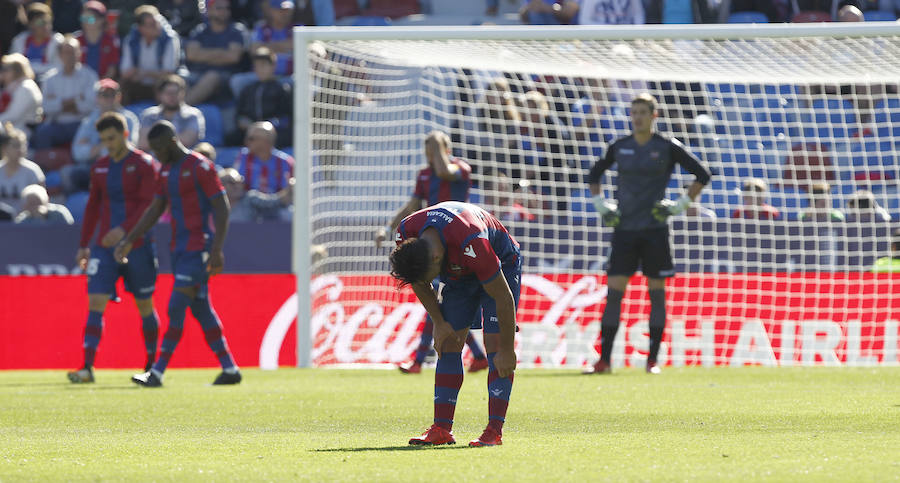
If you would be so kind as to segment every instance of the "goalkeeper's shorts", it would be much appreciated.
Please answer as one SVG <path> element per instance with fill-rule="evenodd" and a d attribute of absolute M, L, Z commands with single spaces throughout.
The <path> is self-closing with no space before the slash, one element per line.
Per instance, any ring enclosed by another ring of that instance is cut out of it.
<path fill-rule="evenodd" d="M 668 226 L 663 227 L 637 230 L 615 230 L 613 234 L 611 252 L 609 258 L 607 276 L 631 276 L 640 268 L 644 275 L 649 278 L 661 278 L 672 277 L 675 273 L 670 248 Z"/>

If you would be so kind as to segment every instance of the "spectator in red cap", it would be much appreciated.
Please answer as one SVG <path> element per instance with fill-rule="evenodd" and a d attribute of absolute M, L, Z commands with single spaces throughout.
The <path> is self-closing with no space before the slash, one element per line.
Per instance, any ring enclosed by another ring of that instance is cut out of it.
<path fill-rule="evenodd" d="M 113 79 L 118 77 L 118 65 L 120 60 L 121 50 L 119 38 L 114 32 L 107 28 L 107 22 L 106 18 L 107 10 L 104 4 L 96 0 L 91 0 L 85 3 L 80 16 L 81 30 L 74 34 L 81 46 L 81 62 L 95 71 L 99 77 L 104 77 Z"/>

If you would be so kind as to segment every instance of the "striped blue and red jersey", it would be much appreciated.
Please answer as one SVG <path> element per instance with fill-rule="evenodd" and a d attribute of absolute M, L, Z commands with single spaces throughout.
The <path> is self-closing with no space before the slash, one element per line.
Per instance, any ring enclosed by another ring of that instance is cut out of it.
<path fill-rule="evenodd" d="M 225 194 L 223 186 L 218 177 L 215 165 L 205 157 L 193 151 L 174 164 L 163 166 L 156 196 L 168 201 L 171 217 L 172 233 L 171 250 L 176 252 L 208 250 L 215 230 L 211 224 L 212 206 L 211 200 Z"/>
<path fill-rule="evenodd" d="M 101 157 L 93 166 L 91 171 L 89 196 L 85 210 L 81 232 L 80 247 L 88 247 L 99 221 L 99 231 L 98 240 L 103 238 L 112 228 L 120 227 L 127 233 L 134 227 L 146 209 L 153 200 L 157 187 L 160 169 L 159 163 L 146 153 L 132 148 L 122 160 L 112 160 L 110 156 Z M 135 241 L 134 248 L 138 247 L 144 242 L 143 237 Z"/>
<path fill-rule="evenodd" d="M 268 159 L 264 160 L 256 157 L 246 148 L 242 148 L 233 166 L 243 176 L 246 190 L 257 190 L 264 193 L 275 193 L 288 186 L 288 181 L 293 175 L 294 159 L 289 155 L 277 149 L 273 149 Z"/>
<path fill-rule="evenodd" d="M 474 276 L 482 283 L 486 283 L 494 279 L 500 272 L 501 266 L 516 263 L 519 257 L 519 245 L 498 219 L 478 206 L 467 203 L 451 201 L 437 204 L 418 211 L 405 218 L 400 224 L 395 235 L 395 240 L 398 245 L 408 238 L 419 238 L 428 227 L 437 229 L 445 249 L 445 260 L 440 277 L 458 280 Z"/>
<path fill-rule="evenodd" d="M 419 171 L 413 196 L 424 201 L 430 206 L 445 201 L 456 201 L 467 202 L 471 185 L 471 167 L 465 162 L 457 158 L 452 158 L 450 162 L 460 168 L 456 173 L 456 180 L 452 181 L 443 180 L 435 174 L 433 169 L 429 166 Z"/>

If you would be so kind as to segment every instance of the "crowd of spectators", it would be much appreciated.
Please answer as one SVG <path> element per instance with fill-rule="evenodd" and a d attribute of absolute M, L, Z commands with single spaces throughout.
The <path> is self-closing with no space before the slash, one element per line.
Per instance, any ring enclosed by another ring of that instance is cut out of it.
<path fill-rule="evenodd" d="M 217 162 L 222 167 L 235 166 L 241 179 L 252 180 L 255 186 L 246 188 L 252 199 L 255 193 L 282 197 L 294 160 L 275 146 L 289 150 L 292 133 L 292 27 L 296 25 L 329 25 L 335 23 L 332 0 L 167 0 L 148 2 L 129 0 L 52 1 L 0 0 L 0 30 L 0 87 L 0 141 L 3 155 L 0 164 L 0 219 L 16 219 L 24 207 L 24 188 L 38 184 L 53 201 L 71 200 L 76 222 L 80 217 L 92 163 L 106 154 L 93 125 L 104 112 L 117 111 L 126 117 L 129 138 L 139 149 L 148 150 L 146 132 L 154 122 L 164 119 L 173 123 L 183 144 L 192 148 L 207 140 L 212 150 L 227 148 Z M 29 219 L 64 221 L 73 217 L 35 216 L 39 212 L 57 212 L 52 208 L 33 209 Z M 284 218 L 285 205 L 279 215 L 247 216 L 256 219 Z M 268 183 L 268 173 L 286 174 Z M 38 199 L 37 189 L 30 189 L 31 197 Z"/>
<path fill-rule="evenodd" d="M 297 25 L 330 25 L 344 15 L 396 17 L 429 11 L 433 2 L 354 0 L 161 0 L 148 3 L 138 0 L 68 1 L 0 0 L 0 85 L 0 140 L 3 144 L 0 198 L 15 216 L 22 208 L 23 173 L 39 173 L 31 181 L 44 187 L 52 200 L 83 199 L 91 164 L 105 153 L 92 124 L 102 113 L 115 110 L 126 116 L 131 140 L 140 148 L 147 150 L 146 131 L 152 123 L 165 118 L 174 124 L 184 145 L 194 147 L 205 140 L 223 153 L 216 162 L 223 167 L 234 167 L 247 192 L 276 195 L 286 189 L 293 161 L 291 157 L 293 60 L 291 29 Z M 496 149 L 470 149 L 460 155 L 494 163 L 503 178 L 489 180 L 497 186 L 511 185 L 526 194 L 513 202 L 532 217 L 548 206 L 539 199 L 544 193 L 556 200 L 550 211 L 564 212 L 573 193 L 563 186 L 578 183 L 584 166 L 575 166 L 571 154 L 584 149 L 578 142 L 595 141 L 602 129 L 589 114 L 596 99 L 580 99 L 584 107 L 579 118 L 557 103 L 569 94 L 553 91 L 549 83 L 528 88 L 512 85 L 507 78 L 497 77 L 485 89 L 484 101 L 474 114 L 480 129 L 494 134 L 490 139 Z M 622 24 L 722 22 L 742 20 L 747 12 L 757 12 L 770 22 L 818 20 L 862 20 L 875 10 L 889 16 L 900 8 L 900 0 L 521 0 L 517 16 L 526 24 Z M 497 13 L 500 0 L 487 0 L 484 6 L 487 21 Z M 320 162 L 326 166 L 338 147 L 318 145 L 325 151 Z M 461 145 L 478 146 L 481 140 L 457 140 Z M 329 129 L 336 123 L 324 123 L 313 130 Z M 81 217 L 76 202 L 72 210 L 76 221 Z M 551 184 L 557 187 L 550 193 L 540 191 Z M 325 117 L 347 115 L 339 109 Z M 335 105 L 355 102 L 337 99 Z M 591 96 L 602 90 L 587 89 Z"/>

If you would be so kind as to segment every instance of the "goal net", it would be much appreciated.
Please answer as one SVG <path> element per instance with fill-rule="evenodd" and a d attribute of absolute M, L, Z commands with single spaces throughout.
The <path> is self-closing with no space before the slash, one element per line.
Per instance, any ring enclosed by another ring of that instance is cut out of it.
<path fill-rule="evenodd" d="M 390 241 L 378 249 L 373 237 L 411 197 L 418 171 L 425 167 L 424 138 L 433 129 L 450 134 L 453 155 L 472 165 L 470 201 L 498 215 L 521 245 L 525 264 L 516 343 L 521 366 L 580 367 L 596 361 L 611 235 L 593 209 L 584 176 L 614 139 L 630 134 L 630 99 L 647 91 L 659 101 L 657 132 L 680 140 L 714 175 L 690 211 L 670 219 L 670 237 L 678 275 L 667 281 L 667 325 L 659 362 L 675 365 L 872 365 L 897 363 L 900 277 L 871 270 L 879 258 L 891 256 L 891 233 L 900 217 L 897 185 L 900 137 L 900 40 L 895 27 L 877 24 L 846 26 L 703 26 L 642 28 L 566 28 L 299 29 L 295 32 L 297 77 L 296 151 L 298 184 L 295 237 L 298 276 L 300 365 L 383 364 L 405 361 L 416 347 L 425 312 L 409 290 L 399 290 L 387 274 Z M 643 366 L 646 357 L 649 305 L 645 279 L 637 274 L 626 293 L 613 359 L 614 366 Z M 675 200 L 694 177 L 676 166 L 669 185 L 668 196 Z M 615 165 L 602 180 L 606 198 L 615 198 Z"/>

